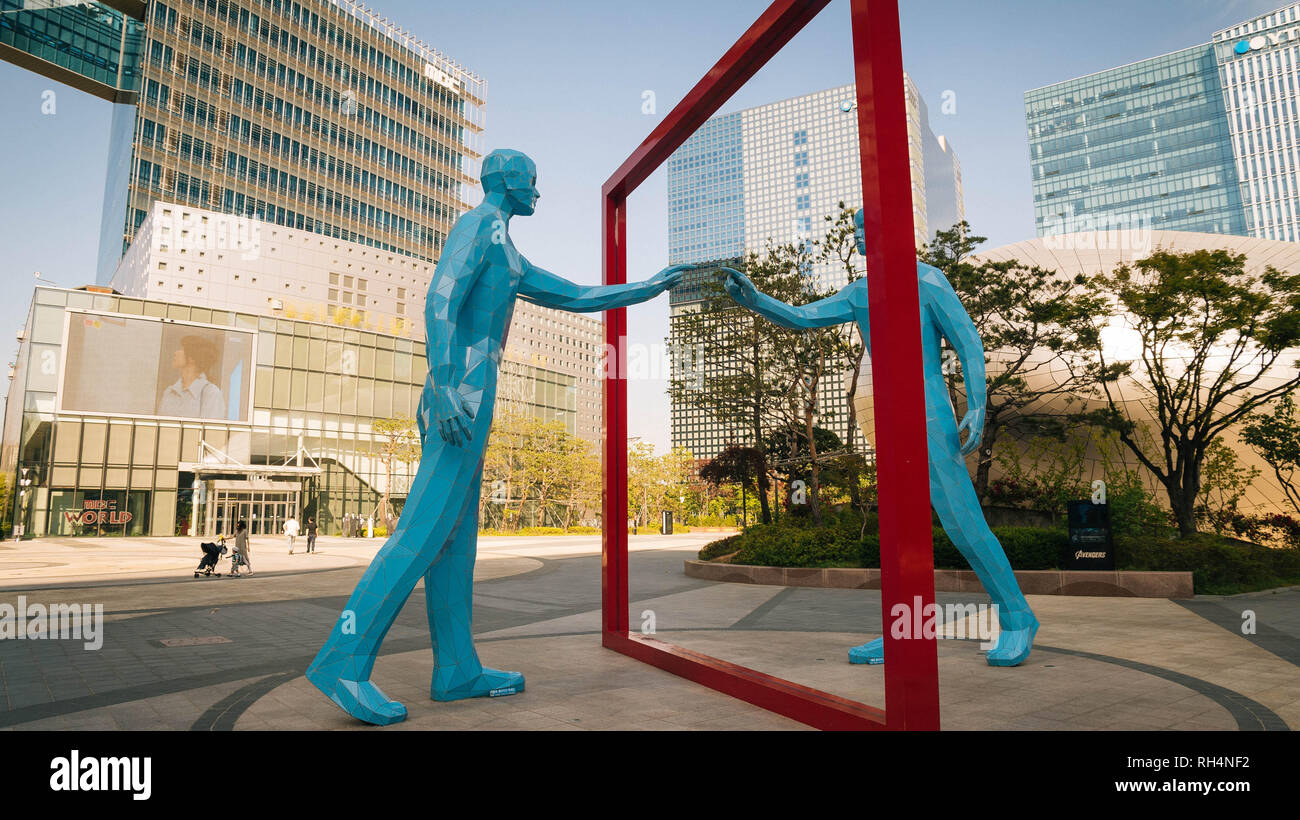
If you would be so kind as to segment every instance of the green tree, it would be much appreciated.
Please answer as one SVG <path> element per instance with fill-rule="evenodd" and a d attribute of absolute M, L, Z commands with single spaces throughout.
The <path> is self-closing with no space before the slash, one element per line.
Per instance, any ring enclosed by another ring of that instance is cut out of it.
<path fill-rule="evenodd" d="M 565 510 L 563 523 L 566 533 L 572 525 L 575 512 L 580 513 L 593 509 L 600 501 L 602 486 L 602 479 L 599 459 L 586 441 L 573 437 L 572 446 L 565 449 L 563 467 L 564 475 L 561 484 L 560 495 Z"/>
<path fill-rule="evenodd" d="M 379 458 L 385 469 L 385 484 L 378 512 L 378 518 L 388 526 L 388 522 L 395 517 L 391 508 L 391 492 L 393 481 L 394 467 L 399 464 L 407 466 L 419 461 L 421 454 L 421 447 L 414 420 L 406 415 L 393 418 L 377 419 L 373 422 L 372 431 L 378 437 L 379 451 Z"/>
<path fill-rule="evenodd" d="M 1282 358 L 1300 343 L 1300 276 L 1283 273 L 1268 265 L 1262 273 L 1247 272 L 1246 256 L 1217 249 L 1181 253 L 1159 250 L 1133 264 L 1094 277 L 1092 285 L 1112 296 L 1142 340 L 1137 360 L 1111 361 L 1097 336 L 1092 373 L 1106 403 L 1103 419 L 1113 426 L 1125 446 L 1163 485 L 1182 537 L 1197 533 L 1196 507 L 1201 491 L 1203 468 L 1212 443 L 1225 431 L 1265 405 L 1300 386 L 1300 374 L 1295 369 L 1281 375 L 1275 365 L 1290 365 Z M 1141 444 L 1131 406 L 1120 395 L 1120 381 L 1128 377 L 1141 390 L 1155 417 L 1154 456 Z"/>
<path fill-rule="evenodd" d="M 819 242 L 817 260 L 837 267 L 842 271 L 845 287 L 866 274 L 857 248 L 854 219 L 856 210 L 840 200 L 836 214 L 825 216 L 826 230 Z M 839 437 L 848 453 L 857 452 L 861 432 L 853 409 L 863 363 L 867 353 L 867 345 L 863 343 L 857 323 L 851 323 L 840 328 L 827 342 L 833 347 L 833 356 L 846 365 L 848 370 L 845 392 L 846 403 L 850 410 L 846 415 Z"/>
<path fill-rule="evenodd" d="M 854 323 L 805 331 L 784 329 L 735 304 L 722 287 L 721 277 L 701 275 L 704 298 L 696 309 L 673 318 L 673 335 L 685 350 L 698 350 L 707 361 L 708 383 L 702 384 L 700 368 L 675 370 L 669 391 L 674 403 L 704 412 L 734 432 L 734 443 L 763 452 L 769 431 L 799 426 L 805 430 L 805 444 L 810 474 L 810 505 L 815 518 L 820 519 L 819 480 L 823 459 L 811 430 L 836 421 L 824 408 L 825 388 L 852 363 L 851 385 L 855 383 L 862 348 Z M 830 296 L 834 291 L 822 285 L 814 266 L 840 259 L 850 280 L 858 276 L 852 263 L 852 210 L 841 205 L 840 213 L 830 218 L 825 235 L 789 243 L 768 242 L 762 254 L 753 252 L 726 264 L 745 272 L 762 292 L 789 304 L 802 305 Z M 772 521 L 766 492 L 758 494 L 762 522 Z M 849 435 L 856 436 L 851 411 L 845 418 Z"/>
<path fill-rule="evenodd" d="M 1098 319 L 1109 314 L 1105 298 L 1084 291 L 1084 277 L 1069 278 L 1036 266 L 1026 266 L 1016 260 L 971 262 L 969 257 L 987 238 L 973 234 L 964 220 L 948 230 L 938 230 L 933 241 L 921 247 L 918 259 L 943 271 L 959 297 L 983 340 L 987 366 L 987 409 L 974 482 L 978 497 L 987 497 L 996 443 L 1007 432 L 1037 435 L 1062 425 L 1067 417 L 1045 418 L 1041 407 L 1051 400 L 1063 398 L 1068 403 L 1091 387 L 1096 375 L 1088 366 L 1089 356 L 1098 346 Z M 956 356 L 945 353 L 945 371 L 954 394 L 962 385 Z"/>
<path fill-rule="evenodd" d="M 763 437 L 773 422 L 773 412 L 789 391 L 786 375 L 780 367 L 798 332 L 782 329 L 751 312 L 738 307 L 725 292 L 719 275 L 697 273 L 704 299 L 672 319 L 672 335 L 679 348 L 679 361 L 692 360 L 692 367 L 675 367 L 668 389 L 673 403 L 704 414 L 729 430 L 734 443 L 752 447 L 762 454 Z M 727 264 L 745 272 L 761 290 L 783 301 L 794 299 L 800 287 L 799 277 L 774 259 L 772 249 L 765 255 L 752 252 Z M 770 524 L 771 516 L 766 493 L 760 496 L 762 522 Z M 784 250 L 775 251 L 785 258 Z"/>
<path fill-rule="evenodd" d="M 1241 434 L 1241 439 L 1256 451 L 1272 470 L 1293 508 L 1300 514 L 1300 438 L 1300 422 L 1293 393 L 1287 393 L 1280 397 L 1269 412 L 1260 411 L 1247 416 Z"/>
<path fill-rule="evenodd" d="M 8 536 L 11 532 L 13 521 L 13 507 L 12 488 L 5 475 L 0 474 L 0 537 Z"/>
<path fill-rule="evenodd" d="M 547 526 L 548 505 L 554 503 L 557 498 L 567 497 L 568 491 L 567 483 L 573 479 L 573 461 L 586 443 L 569 434 L 560 421 L 544 422 L 530 417 L 527 429 L 527 445 L 523 450 L 520 458 L 525 483 L 537 505 L 537 526 Z"/>
<path fill-rule="evenodd" d="M 688 450 L 675 448 L 663 456 L 656 456 L 653 445 L 647 442 L 638 442 L 628 449 L 628 519 L 636 518 L 642 526 L 650 526 L 658 521 L 663 510 L 672 509 L 679 512 L 681 504 L 679 500 L 688 491 L 693 458 Z M 612 526 L 616 522 L 607 522 Z"/>
<path fill-rule="evenodd" d="M 507 401 L 499 410 L 493 421 L 484 461 L 483 484 L 480 500 L 480 521 L 508 530 L 517 528 L 521 521 L 523 508 L 528 496 L 522 461 L 523 454 L 528 447 L 532 418 Z"/>
<path fill-rule="evenodd" d="M 756 491 L 760 498 L 765 498 L 770 488 L 770 482 L 766 458 L 763 451 L 757 448 L 731 445 L 722 450 L 718 455 L 701 466 L 699 473 L 700 479 L 711 486 L 720 488 L 727 485 L 738 486 L 750 491 Z"/>
<path fill-rule="evenodd" d="M 1233 523 L 1239 516 L 1238 505 L 1261 471 L 1256 467 L 1244 468 L 1236 453 L 1219 438 L 1210 443 L 1202 470 L 1202 478 L 1197 508 L 1198 519 L 1207 523 L 1216 533 L 1223 534 L 1233 531 Z"/>

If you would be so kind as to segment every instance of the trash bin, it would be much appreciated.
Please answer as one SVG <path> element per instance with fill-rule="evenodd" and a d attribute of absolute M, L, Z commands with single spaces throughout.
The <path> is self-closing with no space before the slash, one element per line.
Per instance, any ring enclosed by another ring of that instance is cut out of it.
<path fill-rule="evenodd" d="M 673 533 L 673 513 L 667 509 L 662 512 L 662 517 L 661 534 L 669 535 Z"/>

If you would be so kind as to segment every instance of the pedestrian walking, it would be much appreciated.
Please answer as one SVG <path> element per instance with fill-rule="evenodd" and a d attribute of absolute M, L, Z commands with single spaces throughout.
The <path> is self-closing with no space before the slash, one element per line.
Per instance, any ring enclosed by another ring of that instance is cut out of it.
<path fill-rule="evenodd" d="M 314 549 L 317 536 L 317 526 L 314 517 L 308 517 L 306 524 L 307 548 L 307 553 L 315 553 Z"/>
<path fill-rule="evenodd" d="M 253 572 L 251 565 L 251 554 L 249 546 L 249 539 L 247 522 L 240 520 L 236 526 L 235 545 L 235 552 L 239 557 L 238 563 L 232 561 L 232 575 L 238 575 L 237 567 L 241 565 L 247 568 L 247 575 L 251 576 Z"/>
<path fill-rule="evenodd" d="M 295 540 L 299 532 L 299 524 L 295 517 L 291 514 L 284 524 L 284 532 L 287 537 L 289 546 L 289 554 L 293 556 Z"/>

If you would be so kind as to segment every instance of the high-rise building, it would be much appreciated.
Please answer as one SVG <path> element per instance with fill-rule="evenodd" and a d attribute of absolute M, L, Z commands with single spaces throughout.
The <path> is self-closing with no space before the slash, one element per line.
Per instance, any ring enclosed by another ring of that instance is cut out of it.
<path fill-rule="evenodd" d="M 1035 218 L 1038 235 L 1062 234 L 1134 222 L 1156 229 L 1243 235 L 1245 227 L 1218 71 L 1211 46 L 1201 45 L 1025 93 L 1033 183 Z"/>
<path fill-rule="evenodd" d="M 855 86 L 851 84 L 711 118 L 668 159 L 669 263 L 724 263 L 764 249 L 768 243 L 789 243 L 821 234 L 826 216 L 836 216 L 841 202 L 856 209 L 862 203 Z M 905 76 L 916 241 L 919 246 L 938 229 L 947 228 L 964 218 L 959 164 L 948 142 L 932 133 L 925 104 L 909 77 Z M 672 446 L 689 449 L 697 459 L 711 458 L 730 443 L 752 443 L 746 429 L 734 429 L 675 399 L 671 408 Z M 712 273 L 706 268 L 690 274 L 670 292 L 670 349 L 682 347 L 677 326 L 686 314 L 697 309 L 705 292 L 701 282 Z M 820 414 L 834 431 L 854 433 L 846 390 L 847 373 L 822 377 Z M 843 268 L 819 263 L 811 272 L 821 288 L 839 288 L 847 280 Z M 702 357 L 690 354 L 690 366 L 698 370 L 700 389 L 708 389 L 709 374 L 726 364 L 709 360 L 705 350 Z"/>
<path fill-rule="evenodd" d="M 1213 47 L 1219 66 L 1229 130 L 1236 164 L 1247 235 L 1300 242 L 1300 138 L 1295 131 L 1300 115 L 1296 97 L 1300 92 L 1300 4 L 1293 4 L 1214 33 Z"/>
<path fill-rule="evenodd" d="M 84 289 L 36 288 L 11 375 L 0 458 L 0 469 L 19 491 L 13 494 L 15 536 L 212 535 L 232 532 L 235 521 L 246 521 L 255 535 L 275 535 L 288 515 L 315 517 L 325 533 L 339 533 L 344 515 L 376 517 L 385 489 L 399 508 L 407 494 L 415 464 L 384 464 L 384 436 L 373 420 L 415 413 L 428 370 L 425 343 L 357 328 L 118 295 L 94 286 Z"/>
<path fill-rule="evenodd" d="M 516 302 L 503 354 L 501 382 L 498 392 L 498 402 L 516 402 L 540 419 L 564 421 L 569 432 L 595 445 L 600 443 L 602 420 L 601 380 L 604 363 L 604 322 L 587 315 L 545 307 L 521 298 Z"/>
<path fill-rule="evenodd" d="M 424 298 L 447 232 L 465 208 L 481 149 L 483 80 L 373 12 L 348 0 L 119 0 L 71 5 L 61 0 L 1 0 L 0 57 L 114 102 L 98 282 L 83 289 L 37 288 L 11 373 L 0 468 L 13 482 L 16 532 L 21 535 L 213 535 L 245 519 L 256 533 L 273 534 L 288 514 L 317 516 L 324 531 L 335 531 L 344 515 L 376 516 L 384 492 L 400 507 L 415 464 L 385 465 L 376 420 L 415 413 L 428 372 L 423 337 Z M 520 302 L 502 361 L 501 399 L 593 442 L 599 437 L 600 321 Z"/>
<path fill-rule="evenodd" d="M 464 185 L 476 184 L 476 162 L 481 153 L 485 81 L 368 8 L 347 0 L 148 0 L 138 63 L 137 105 L 122 105 L 114 113 L 98 272 L 98 281 L 106 284 L 156 199 L 259 219 L 273 224 L 346 240 L 431 261 L 436 260 L 451 224 L 467 207 Z"/>
<path fill-rule="evenodd" d="M 1209 42 L 1024 93 L 1037 234 L 1047 236 L 1132 227 L 1300 240 L 1300 150 L 1293 126 L 1300 116 L 1295 97 L 1300 87 L 1300 4 L 1294 4 L 1213 33 Z"/>
<path fill-rule="evenodd" d="M 436 263 L 342 239 L 191 206 L 156 200 L 109 284 L 116 291 L 133 297 L 312 321 L 327 321 L 377 332 L 424 340 L 424 298 Z"/>
<path fill-rule="evenodd" d="M 425 338 L 424 307 L 428 287 L 436 262 L 320 234 L 175 203 L 156 201 L 109 285 L 124 296 L 303 321 L 319 321 L 419 341 Z M 504 353 L 502 396 L 541 419 L 562 421 L 569 432 L 594 443 L 600 438 L 600 379 L 603 327 L 601 320 L 520 300 L 515 308 Z"/>

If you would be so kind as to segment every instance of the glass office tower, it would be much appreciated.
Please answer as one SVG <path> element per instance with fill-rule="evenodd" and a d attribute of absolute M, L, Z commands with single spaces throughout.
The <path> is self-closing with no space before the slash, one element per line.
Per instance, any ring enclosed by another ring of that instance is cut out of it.
<path fill-rule="evenodd" d="M 484 80 L 369 9 L 348 0 L 149 0 L 143 19 L 147 30 L 141 48 L 137 106 L 115 118 L 97 281 L 105 285 L 156 199 L 245 216 L 435 261 L 454 219 L 468 207 L 463 186 L 477 184 L 477 161 L 482 149 Z"/>
<path fill-rule="evenodd" d="M 1300 139 L 1295 132 L 1300 116 L 1296 95 L 1300 94 L 1300 4 L 1294 4 L 1214 33 L 1213 46 L 1220 68 L 1227 113 L 1227 122 L 1236 161 L 1247 232 L 1250 236 L 1300 242 Z"/>
<path fill-rule="evenodd" d="M 1202 45 L 1026 92 L 1025 105 L 1031 161 L 1036 230 L 1040 237 L 1136 223 L 1144 228 L 1244 235 L 1246 229 L 1218 69 L 1212 46 Z"/>
<path fill-rule="evenodd" d="M 699 353 L 680 350 L 680 325 L 686 315 L 697 309 L 706 293 L 704 283 L 716 275 L 716 264 L 733 264 L 748 251 L 761 253 L 768 244 L 794 243 L 824 234 L 827 216 L 836 216 L 841 202 L 856 209 L 862 204 L 855 86 L 851 84 L 711 118 L 667 160 L 669 263 L 708 263 L 707 267 L 689 272 L 670 292 L 669 348 L 681 354 L 672 362 L 678 379 L 687 366 L 707 390 L 711 375 L 726 371 L 728 364 Z M 905 76 L 915 235 L 918 246 L 938 229 L 945 229 L 964 217 L 959 163 L 949 144 L 932 133 L 926 105 L 909 77 Z M 729 444 L 753 444 L 749 425 L 729 425 L 674 398 L 671 410 L 672 445 L 690 450 L 697 459 L 710 459 Z M 824 375 L 819 391 L 818 424 L 841 437 L 858 434 L 846 392 L 849 373 L 838 371 Z M 817 263 L 810 272 L 821 288 L 837 289 L 846 283 L 847 275 L 839 264 Z"/>

